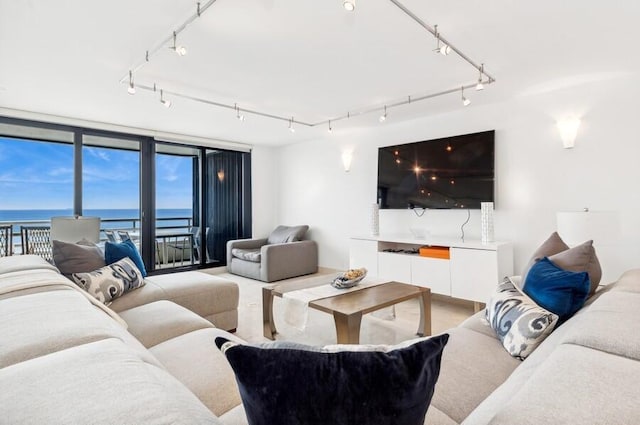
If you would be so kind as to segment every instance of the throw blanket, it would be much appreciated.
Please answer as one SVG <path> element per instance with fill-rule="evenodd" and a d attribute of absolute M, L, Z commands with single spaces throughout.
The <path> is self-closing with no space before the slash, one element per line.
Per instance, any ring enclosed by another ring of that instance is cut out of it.
<path fill-rule="evenodd" d="M 328 283 L 314 287 L 287 292 L 283 294 L 283 309 L 285 322 L 290 325 L 301 331 L 305 329 L 308 319 L 308 308 L 309 302 L 320 299 L 341 295 L 346 293 L 360 290 L 388 282 L 388 280 L 367 277 L 354 287 L 346 289 L 339 289 L 335 288 Z M 328 280 L 332 279 L 328 277 Z"/>

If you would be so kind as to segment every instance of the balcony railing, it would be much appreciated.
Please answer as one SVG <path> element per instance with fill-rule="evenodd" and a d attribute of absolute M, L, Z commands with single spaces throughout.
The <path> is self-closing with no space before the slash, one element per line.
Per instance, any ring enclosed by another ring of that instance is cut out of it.
<path fill-rule="evenodd" d="M 101 220 L 101 229 L 100 237 L 101 241 L 106 241 L 107 239 L 104 230 L 122 230 L 130 232 L 140 231 L 140 218 L 106 218 Z M 22 244 L 20 230 L 20 226 L 50 226 L 50 220 L 23 220 L 19 221 L 0 221 L 0 226 L 7 225 L 12 225 L 13 235 L 12 241 L 13 247 L 12 251 L 14 255 L 22 254 Z M 156 230 L 166 231 L 171 230 L 189 232 L 191 231 L 193 221 L 192 217 L 165 217 L 156 219 Z"/>

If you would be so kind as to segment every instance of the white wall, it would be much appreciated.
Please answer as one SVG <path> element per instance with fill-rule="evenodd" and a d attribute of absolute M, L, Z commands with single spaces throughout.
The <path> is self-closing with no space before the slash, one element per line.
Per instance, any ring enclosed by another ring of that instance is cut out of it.
<path fill-rule="evenodd" d="M 496 198 L 495 229 L 496 239 L 513 241 L 515 248 L 515 269 L 518 273 L 533 251 L 556 227 L 556 212 L 583 209 L 614 211 L 618 213 L 621 233 L 616 246 L 596 246 L 604 271 L 604 280 L 614 280 L 623 270 L 640 265 L 640 206 L 640 126 L 635 101 L 640 93 L 631 77 L 620 77 L 613 80 L 586 83 L 567 88 L 519 95 L 503 103 L 482 105 L 482 93 L 477 94 L 473 105 L 450 113 L 394 124 L 392 113 L 385 124 L 377 124 L 375 115 L 371 117 L 372 126 L 368 129 L 340 130 L 337 122 L 332 133 L 322 139 L 279 148 L 279 173 L 279 222 L 291 224 L 307 223 L 311 226 L 311 237 L 320 243 L 320 266 L 343 268 L 348 267 L 348 238 L 352 235 L 368 233 L 369 208 L 376 201 L 377 147 L 492 129 L 496 129 Z M 460 226 L 466 218 L 466 211 L 428 211 L 421 219 L 408 210 L 381 211 L 381 233 L 397 232 L 408 233 L 409 227 L 423 227 L 436 234 L 460 235 Z M 566 114 L 576 114 L 582 118 L 575 149 L 563 149 L 555 124 L 556 120 Z M 469 236 L 479 236 L 479 211 L 473 211 L 466 229 Z M 343 172 L 340 153 L 346 149 L 354 150 L 350 173 Z"/>
<path fill-rule="evenodd" d="M 274 148 L 257 146 L 252 149 L 252 228 L 254 237 L 263 237 L 269 234 L 278 223 L 279 207 L 279 186 L 278 163 L 277 153 Z"/>

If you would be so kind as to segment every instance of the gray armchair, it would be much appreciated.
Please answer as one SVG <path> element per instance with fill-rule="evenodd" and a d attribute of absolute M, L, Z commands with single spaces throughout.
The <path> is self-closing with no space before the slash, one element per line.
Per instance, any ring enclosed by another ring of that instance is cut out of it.
<path fill-rule="evenodd" d="M 266 282 L 270 282 L 318 272 L 318 251 L 316 241 L 302 240 L 309 226 L 296 226 L 292 227 L 278 226 L 268 238 L 232 240 L 227 242 L 227 270 L 231 273 Z"/>

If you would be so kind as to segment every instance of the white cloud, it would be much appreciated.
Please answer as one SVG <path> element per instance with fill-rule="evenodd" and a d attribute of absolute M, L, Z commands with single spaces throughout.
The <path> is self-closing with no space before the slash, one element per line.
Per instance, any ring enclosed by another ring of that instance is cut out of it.
<path fill-rule="evenodd" d="M 96 158 L 102 159 L 104 161 L 110 161 L 110 158 L 108 154 L 105 150 L 97 148 L 87 147 L 84 149 L 92 156 Z"/>

